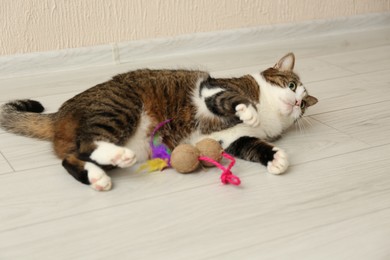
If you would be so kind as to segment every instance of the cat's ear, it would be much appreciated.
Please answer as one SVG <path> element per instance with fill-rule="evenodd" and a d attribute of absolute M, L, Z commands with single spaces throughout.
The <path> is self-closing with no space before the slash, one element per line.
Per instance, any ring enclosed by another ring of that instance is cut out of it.
<path fill-rule="evenodd" d="M 288 53 L 283 57 L 275 64 L 274 68 L 283 71 L 292 71 L 294 67 L 295 61 L 295 57 L 293 53 Z"/>
<path fill-rule="evenodd" d="M 305 97 L 305 101 L 307 105 L 307 106 L 311 106 L 315 105 L 318 101 L 318 99 L 313 96 L 307 95 L 309 96 Z"/>

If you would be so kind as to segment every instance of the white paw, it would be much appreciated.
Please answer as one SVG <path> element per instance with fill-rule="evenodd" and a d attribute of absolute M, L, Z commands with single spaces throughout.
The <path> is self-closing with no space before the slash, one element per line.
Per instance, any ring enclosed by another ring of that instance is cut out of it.
<path fill-rule="evenodd" d="M 257 112 L 255 108 L 251 105 L 248 106 L 244 104 L 240 104 L 236 106 L 236 114 L 244 123 L 253 127 L 254 127 L 258 126 L 260 122 L 259 121 Z"/>
<path fill-rule="evenodd" d="M 127 148 L 119 147 L 122 149 L 117 149 L 115 156 L 111 159 L 111 164 L 118 167 L 123 168 L 129 167 L 136 163 L 136 157 L 134 153 L 134 152 Z"/>
<path fill-rule="evenodd" d="M 107 191 L 111 189 L 112 185 L 111 178 L 108 176 L 106 174 L 101 168 L 94 164 L 89 162 L 87 162 L 84 167 L 87 170 L 88 174 L 88 178 L 91 184 L 90 185 L 94 190 L 101 191 Z"/>
<path fill-rule="evenodd" d="M 127 148 L 118 146 L 114 144 L 101 141 L 96 142 L 97 147 L 90 156 L 91 159 L 102 165 L 110 165 L 117 166 L 121 168 L 129 167 L 136 163 L 136 157 L 133 151 Z"/>
<path fill-rule="evenodd" d="M 274 158 L 273 160 L 268 162 L 267 168 L 270 173 L 275 174 L 280 174 L 286 171 L 289 165 L 287 154 L 282 150 L 274 146 L 273 151 L 276 151 L 275 155 L 274 153 Z"/>

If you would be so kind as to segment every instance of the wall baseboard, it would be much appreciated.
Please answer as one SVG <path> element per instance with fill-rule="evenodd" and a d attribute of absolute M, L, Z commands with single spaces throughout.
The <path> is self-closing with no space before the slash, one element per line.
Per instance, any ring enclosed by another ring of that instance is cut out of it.
<path fill-rule="evenodd" d="M 136 61 L 159 57 L 170 57 L 176 55 L 183 55 L 187 53 L 202 52 L 216 50 L 238 48 L 249 45 L 268 44 L 275 42 L 310 37 L 325 37 L 339 34 L 390 28 L 390 13 L 379 13 L 325 20 L 315 20 L 291 24 L 282 24 L 215 32 L 200 33 L 167 38 L 117 43 L 106 45 L 46 52 L 22 54 L 0 57 L 0 78 L 5 78 L 58 71 L 78 69 L 88 67 L 136 62 Z"/>

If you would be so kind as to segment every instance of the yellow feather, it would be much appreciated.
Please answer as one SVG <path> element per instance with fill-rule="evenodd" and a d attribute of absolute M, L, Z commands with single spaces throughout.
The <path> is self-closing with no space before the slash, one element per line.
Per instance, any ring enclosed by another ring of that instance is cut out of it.
<path fill-rule="evenodd" d="M 141 172 L 142 171 L 147 170 L 147 172 L 153 172 L 158 170 L 161 171 L 166 168 L 168 167 L 168 163 L 164 160 L 160 158 L 156 158 L 156 159 L 149 160 L 142 164 L 137 171 L 137 172 Z"/>

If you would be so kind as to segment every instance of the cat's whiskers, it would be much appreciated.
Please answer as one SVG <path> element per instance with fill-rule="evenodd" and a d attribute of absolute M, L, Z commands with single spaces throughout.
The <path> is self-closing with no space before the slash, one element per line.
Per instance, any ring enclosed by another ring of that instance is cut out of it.
<path fill-rule="evenodd" d="M 306 124 L 307 123 L 311 128 L 313 125 L 313 124 L 310 119 L 310 117 L 302 117 L 302 118 Z"/>
<path fill-rule="evenodd" d="M 309 127 L 313 127 L 313 123 L 309 120 L 311 119 L 307 117 L 302 117 L 304 116 L 300 117 L 297 121 L 296 119 L 296 124 L 298 127 L 300 133 L 305 134 L 306 134 L 306 129 Z"/>
<path fill-rule="evenodd" d="M 296 119 L 294 122 L 294 126 L 296 130 L 298 130 L 301 134 L 301 131 L 300 118 Z"/>
<path fill-rule="evenodd" d="M 295 123 L 296 129 L 300 132 L 298 133 L 305 135 L 305 126 L 304 121 L 300 120 L 303 118 L 301 117 L 299 118 L 295 121 Z"/>
<path fill-rule="evenodd" d="M 304 121 L 301 120 L 303 119 L 299 120 L 298 121 L 299 129 L 301 134 L 305 135 L 306 134 Z"/>

